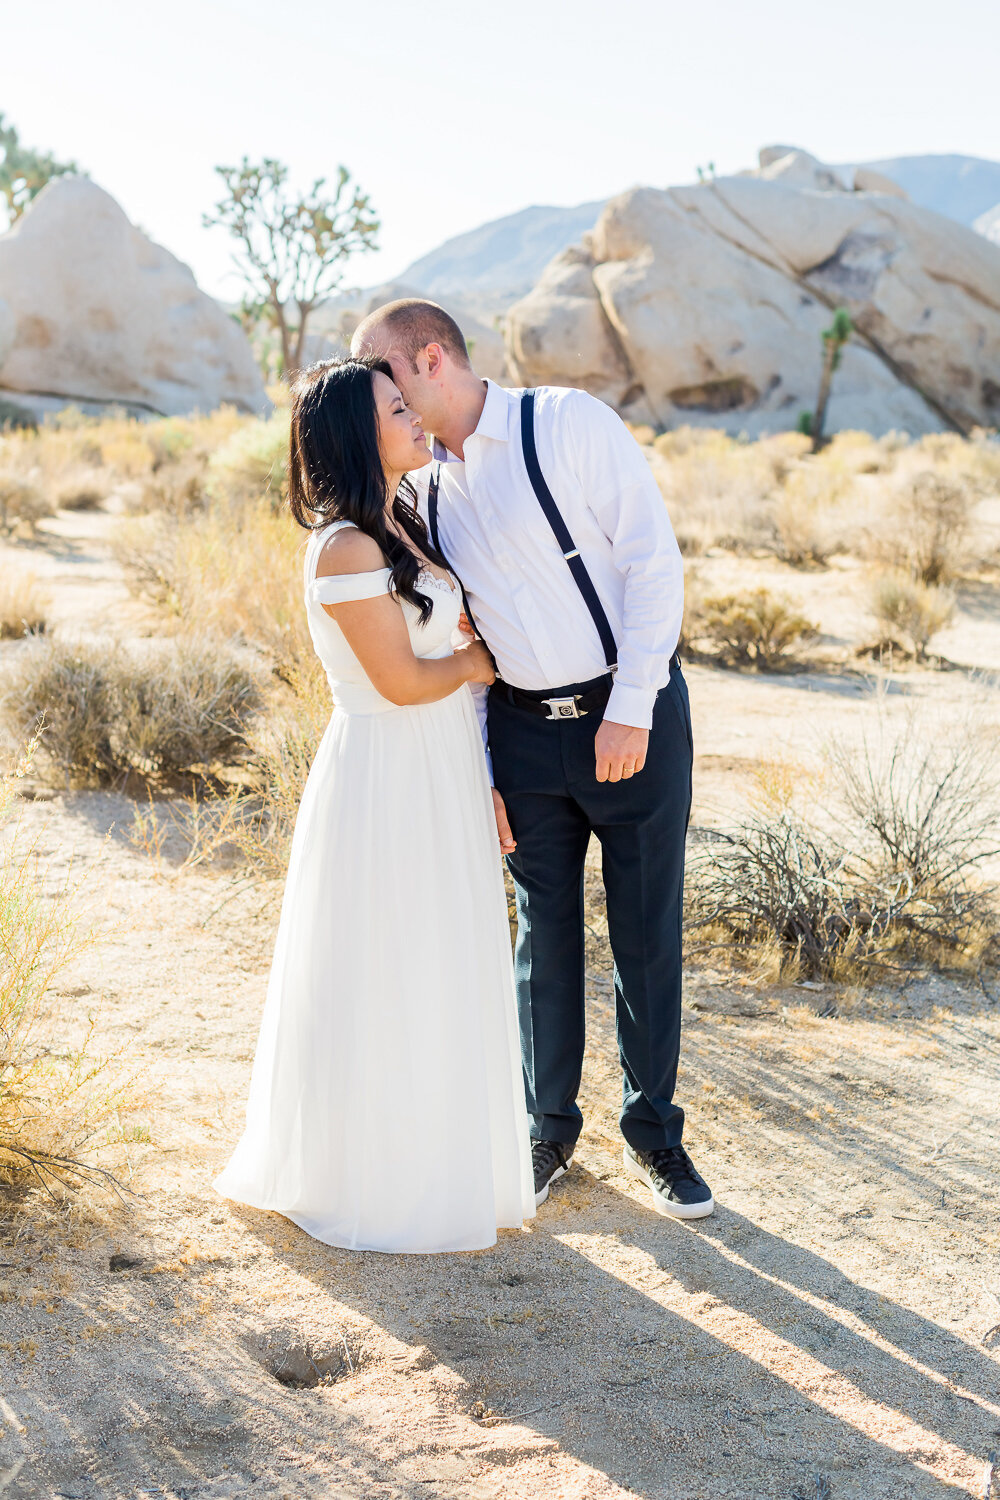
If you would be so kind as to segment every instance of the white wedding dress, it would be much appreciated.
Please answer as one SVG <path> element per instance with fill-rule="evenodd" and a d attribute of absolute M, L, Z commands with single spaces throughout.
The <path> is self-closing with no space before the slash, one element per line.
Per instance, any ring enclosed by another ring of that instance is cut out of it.
<path fill-rule="evenodd" d="M 389 570 L 316 579 L 318 551 L 339 522 L 310 537 L 305 558 L 306 611 L 312 639 L 329 678 L 335 707 L 311 769 L 297 818 L 270 979 L 250 1087 L 245 1132 L 214 1186 L 227 1198 L 280 1213 L 324 1243 L 355 1249 L 408 1252 L 466 1251 L 494 1245 L 498 1228 L 516 1228 L 535 1213 L 530 1147 L 519 1054 L 507 912 L 483 744 L 469 687 L 431 704 L 397 707 L 378 694 L 324 604 L 378 596 L 388 588 Z M 433 615 L 422 628 L 417 609 L 401 600 L 415 654 L 426 659 L 449 656 L 462 602 L 450 584 L 423 570 L 418 587 L 433 600 Z"/>

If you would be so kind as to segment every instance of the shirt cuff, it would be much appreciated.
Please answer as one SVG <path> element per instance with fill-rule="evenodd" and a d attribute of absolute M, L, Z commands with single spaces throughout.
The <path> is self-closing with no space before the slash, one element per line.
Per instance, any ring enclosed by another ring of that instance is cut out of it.
<path fill-rule="evenodd" d="M 616 680 L 612 688 L 603 719 L 626 726 L 648 730 L 652 728 L 653 710 L 659 689 L 652 689 L 633 687 Z"/>

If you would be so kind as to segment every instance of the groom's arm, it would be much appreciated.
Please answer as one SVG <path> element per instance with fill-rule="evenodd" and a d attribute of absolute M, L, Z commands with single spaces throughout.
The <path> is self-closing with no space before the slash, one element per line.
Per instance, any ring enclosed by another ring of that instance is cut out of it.
<path fill-rule="evenodd" d="M 683 564 L 663 498 L 641 449 L 616 413 L 604 403 L 581 391 L 566 399 L 567 435 L 571 435 L 574 464 L 587 501 L 611 544 L 614 560 L 625 579 L 624 611 L 617 672 L 597 741 L 597 779 L 615 781 L 631 770 L 642 770 L 657 692 L 669 681 L 670 665 L 679 638 L 683 611 Z"/>

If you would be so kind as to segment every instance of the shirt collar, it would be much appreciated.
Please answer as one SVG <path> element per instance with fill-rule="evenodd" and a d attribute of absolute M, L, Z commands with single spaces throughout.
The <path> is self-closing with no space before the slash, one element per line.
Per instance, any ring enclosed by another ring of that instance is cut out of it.
<path fill-rule="evenodd" d="M 487 389 L 485 403 L 478 423 L 472 437 L 481 437 L 506 442 L 509 437 L 509 425 L 511 405 L 511 392 L 487 378 L 485 382 Z M 457 458 L 435 437 L 433 443 L 433 458 L 441 462 L 457 462 Z"/>

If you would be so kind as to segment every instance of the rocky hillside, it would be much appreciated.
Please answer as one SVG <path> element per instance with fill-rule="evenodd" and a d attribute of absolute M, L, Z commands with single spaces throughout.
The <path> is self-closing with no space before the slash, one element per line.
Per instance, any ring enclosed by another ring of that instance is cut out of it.
<path fill-rule="evenodd" d="M 820 373 L 823 331 L 837 306 L 849 309 L 856 331 L 836 373 L 827 429 L 858 428 L 880 433 L 896 428 L 913 433 L 1000 425 L 1000 247 L 966 227 L 907 201 L 902 189 L 874 169 L 854 171 L 851 181 L 801 150 L 766 148 L 756 171 L 689 187 L 636 189 L 610 201 L 591 234 L 551 262 L 534 290 L 510 309 L 506 322 L 508 358 L 518 382 L 583 386 L 633 419 L 670 427 L 689 422 L 757 434 L 795 427 L 801 412 L 814 406 Z"/>

